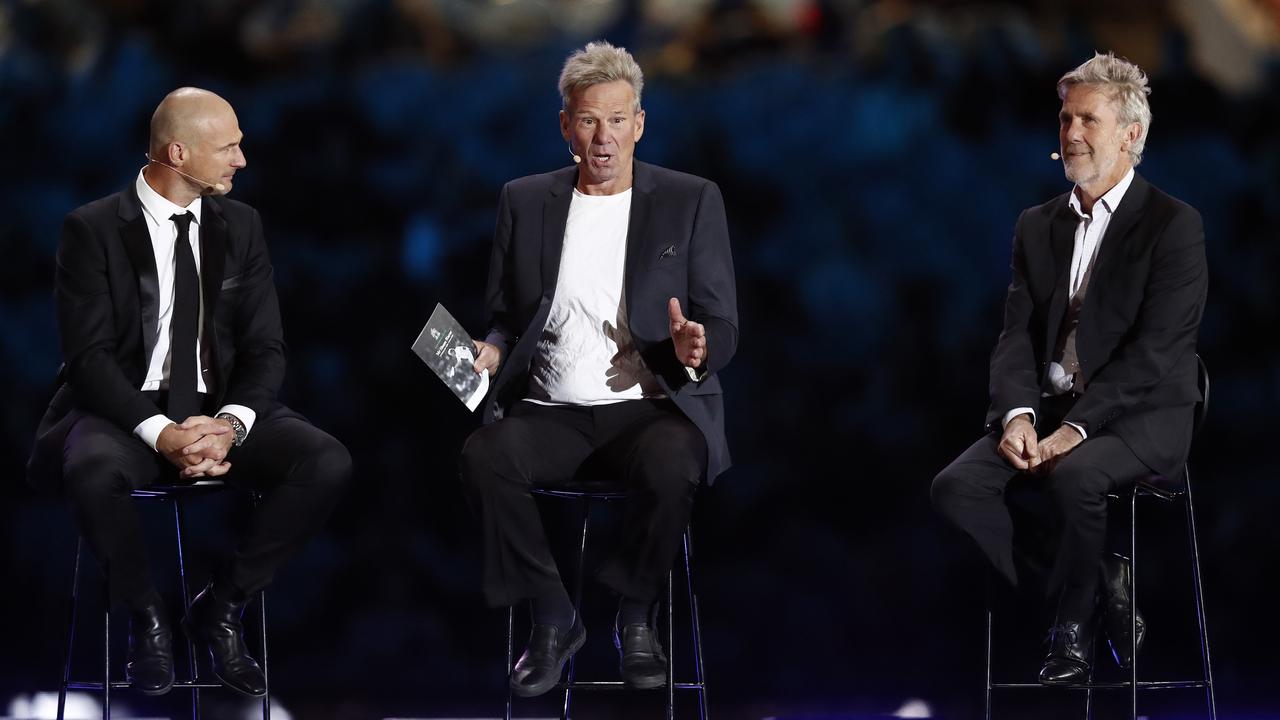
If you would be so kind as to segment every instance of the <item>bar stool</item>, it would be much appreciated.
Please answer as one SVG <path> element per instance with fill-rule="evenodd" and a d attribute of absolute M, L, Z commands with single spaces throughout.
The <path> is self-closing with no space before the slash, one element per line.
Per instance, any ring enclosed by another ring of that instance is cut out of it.
<path fill-rule="evenodd" d="M 111 604 L 108 584 L 104 581 L 102 680 L 84 681 L 70 679 L 79 599 L 79 580 L 84 541 L 82 537 L 78 541 L 74 567 L 63 673 L 59 691 L 57 718 L 63 720 L 67 690 L 92 690 L 101 692 L 103 699 L 103 720 L 110 719 L 112 689 L 128 689 L 131 684 L 124 680 L 111 680 Z M 184 611 L 189 608 L 191 599 L 185 573 L 183 503 L 192 496 L 213 494 L 228 487 L 225 482 L 215 479 L 203 479 L 190 484 L 153 485 L 132 492 L 130 496 L 170 502 L 173 506 L 178 564 Z M 204 679 L 200 678 L 195 645 L 186 638 L 189 679 L 175 682 L 173 688 L 192 691 L 192 719 L 200 719 L 200 690 L 224 687 L 216 678 Z M 262 699 L 262 719 L 270 720 L 270 707 L 265 592 L 259 592 L 258 599 L 260 612 L 261 650 L 261 665 L 269 689 Z M 253 493 L 252 498 L 256 506 L 259 494 Z M 181 629 L 175 626 L 175 634 L 182 634 Z"/>
<path fill-rule="evenodd" d="M 1092 717 L 1092 690 L 1128 689 L 1130 696 L 1131 719 L 1137 720 L 1137 698 L 1140 690 L 1204 688 L 1209 720 L 1217 720 L 1197 534 L 1196 530 L 1189 464 L 1186 464 L 1180 477 L 1151 476 L 1134 484 L 1132 488 L 1108 496 L 1111 501 L 1128 503 L 1130 524 L 1129 555 L 1131 566 L 1128 589 L 1133 607 L 1137 607 L 1136 582 L 1138 566 L 1136 552 L 1138 497 L 1150 497 L 1169 503 L 1182 502 L 1185 514 L 1201 660 L 1201 677 L 1194 679 L 1154 681 L 1139 681 L 1137 677 L 1138 655 L 1136 648 L 1136 613 L 1131 613 L 1131 663 L 1128 680 L 1119 682 L 1094 682 L 1091 674 L 1089 682 L 1070 686 L 1065 689 L 1085 690 L 1085 720 Z M 1008 683 L 992 681 L 992 652 L 993 614 L 989 594 L 986 610 L 986 672 L 985 719 L 992 720 L 992 690 L 1013 688 L 1028 689 L 1057 689 L 1037 683 Z M 1202 397 L 1194 410 L 1193 433 L 1198 434 L 1207 414 L 1210 388 L 1208 372 L 1202 358 L 1197 355 L 1198 381 Z"/>
<path fill-rule="evenodd" d="M 668 572 L 666 587 L 665 610 L 667 622 L 665 643 L 667 686 L 666 720 L 674 719 L 675 694 L 677 690 L 695 692 L 698 698 L 698 716 L 700 720 L 707 720 L 709 713 L 704 672 L 698 603 L 693 584 L 691 523 L 685 527 L 682 537 L 685 576 L 690 617 L 690 633 L 695 678 L 690 682 L 676 682 L 674 668 L 674 629 L 673 572 Z M 587 543 L 590 523 L 590 514 L 593 504 L 625 499 L 628 493 L 617 487 L 603 487 L 596 483 L 589 489 L 533 488 L 534 495 L 578 501 L 582 504 L 582 524 L 573 594 L 575 608 L 581 608 Z M 568 660 L 567 678 L 556 685 L 564 690 L 561 720 L 569 720 L 573 690 L 619 690 L 627 688 L 622 681 L 575 681 L 575 657 Z M 507 637 L 507 672 L 509 677 L 514 667 L 515 606 L 508 608 Z M 508 687 L 505 716 L 506 720 L 513 720 L 513 695 Z"/>

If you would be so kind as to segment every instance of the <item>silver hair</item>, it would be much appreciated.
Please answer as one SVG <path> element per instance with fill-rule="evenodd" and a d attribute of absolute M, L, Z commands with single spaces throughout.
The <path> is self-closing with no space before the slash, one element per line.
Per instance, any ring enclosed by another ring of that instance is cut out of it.
<path fill-rule="evenodd" d="M 1129 152 L 1132 164 L 1136 167 L 1141 161 L 1152 117 L 1147 98 L 1151 91 L 1146 74 L 1134 64 L 1109 52 L 1105 54 L 1095 53 L 1094 57 L 1062 76 L 1057 85 L 1058 97 L 1063 100 L 1071 87 L 1080 84 L 1103 86 L 1115 104 L 1120 121 L 1126 126 L 1137 122 L 1141 127 L 1138 137 L 1130 147 Z"/>
<path fill-rule="evenodd" d="M 635 94 L 634 111 L 639 112 L 641 108 L 641 97 L 644 81 L 642 70 L 631 54 L 624 48 L 616 47 L 605 41 L 595 41 L 572 53 L 566 61 L 559 78 L 559 88 L 562 99 L 562 108 L 567 109 L 571 95 L 577 91 L 593 85 L 623 80 L 630 84 Z"/>

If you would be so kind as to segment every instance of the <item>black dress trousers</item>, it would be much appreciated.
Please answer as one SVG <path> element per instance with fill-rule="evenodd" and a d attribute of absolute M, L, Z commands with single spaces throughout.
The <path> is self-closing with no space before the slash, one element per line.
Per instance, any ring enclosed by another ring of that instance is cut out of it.
<path fill-rule="evenodd" d="M 224 572 L 217 579 L 221 593 L 244 598 L 267 586 L 280 566 L 320 529 L 337 503 L 351 473 L 351 456 L 342 444 L 292 411 L 281 408 L 258 418 L 242 447 L 232 449 L 226 458 L 232 469 L 223 477 L 230 485 L 261 491 L 262 499 L 250 517 L 248 526 Z M 175 467 L 136 436 L 93 414 L 79 417 L 65 439 L 63 458 L 63 493 L 75 524 L 108 577 L 114 600 L 135 609 L 153 593 L 142 529 L 131 491 L 156 483 L 180 483 Z"/>
<path fill-rule="evenodd" d="M 1015 567 L 1014 522 L 1004 494 L 1011 481 L 1023 474 L 1024 488 L 1040 490 L 1048 497 L 1053 516 L 1044 519 L 1051 524 L 1052 545 L 1046 589 L 1050 596 L 1059 597 L 1059 609 L 1069 617 L 1079 617 L 1092 611 L 1099 578 L 1099 564 L 1107 542 L 1107 494 L 1127 487 L 1152 473 L 1121 439 L 1103 430 L 1081 442 L 1047 474 L 1023 473 L 1011 466 L 996 449 L 1003 433 L 996 431 L 981 438 L 936 476 L 931 487 L 932 505 L 943 518 L 973 539 L 992 566 L 1010 585 L 1017 587 L 1020 581 Z M 1049 398 L 1043 403 L 1037 425 L 1042 439 L 1058 428 L 1071 403 L 1063 398 Z"/>
<path fill-rule="evenodd" d="M 461 477 L 468 500 L 479 517 L 483 535 L 483 591 L 488 604 L 497 608 L 542 595 L 562 584 L 531 491 L 533 487 L 562 487 L 584 479 L 614 481 L 625 485 L 628 494 L 619 545 L 599 569 L 596 578 L 624 597 L 645 603 L 655 600 L 670 568 L 692 507 L 694 492 L 706 473 L 707 451 L 704 435 L 668 400 L 631 400 L 597 406 L 545 406 L 525 401 L 517 403 L 506 418 L 480 428 L 468 438 L 461 456 Z"/>

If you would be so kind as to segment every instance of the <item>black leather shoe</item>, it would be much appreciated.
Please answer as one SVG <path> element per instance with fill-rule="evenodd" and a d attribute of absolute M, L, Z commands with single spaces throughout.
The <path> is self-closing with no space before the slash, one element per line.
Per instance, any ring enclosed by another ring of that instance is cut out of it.
<path fill-rule="evenodd" d="M 163 605 L 158 598 L 140 610 L 130 611 L 129 651 L 126 669 L 126 677 L 134 689 L 150 696 L 164 695 L 171 690 L 175 680 L 172 646 L 172 632 Z"/>
<path fill-rule="evenodd" d="M 211 656 L 213 673 L 225 686 L 241 694 L 253 697 L 261 697 L 266 694 L 266 681 L 260 666 L 249 654 L 243 638 L 244 633 L 241 618 L 247 601 L 236 603 L 224 601 L 216 597 L 210 584 L 194 600 L 183 623 L 184 630 L 197 645 L 207 647 Z"/>
<path fill-rule="evenodd" d="M 1128 559 L 1115 555 L 1108 555 L 1103 558 L 1101 565 L 1102 581 L 1104 630 L 1115 661 L 1122 669 L 1128 669 L 1132 666 L 1134 644 L 1131 639 L 1131 622 L 1129 613 L 1132 606 L 1129 590 L 1131 567 Z M 1137 650 L 1140 652 L 1146 636 L 1145 620 L 1139 610 L 1133 621 L 1136 625 Z"/>
<path fill-rule="evenodd" d="M 644 624 L 628 624 L 619 631 L 615 621 L 614 636 L 614 643 L 620 654 L 620 671 L 622 679 L 626 686 L 635 689 L 651 689 L 665 686 L 667 678 L 667 660 L 655 631 L 651 626 Z"/>
<path fill-rule="evenodd" d="M 509 680 L 511 691 L 519 697 L 534 697 L 544 694 L 559 682 L 564 666 L 568 659 L 584 645 L 586 636 L 585 629 L 578 618 L 567 632 L 562 634 L 556 625 L 536 624 L 532 627 L 527 646 L 512 671 Z"/>
<path fill-rule="evenodd" d="M 1050 649 L 1039 675 L 1039 682 L 1046 685 L 1070 685 L 1088 682 L 1094 637 L 1094 620 L 1091 618 L 1083 622 L 1071 620 L 1061 621 L 1050 630 Z"/>

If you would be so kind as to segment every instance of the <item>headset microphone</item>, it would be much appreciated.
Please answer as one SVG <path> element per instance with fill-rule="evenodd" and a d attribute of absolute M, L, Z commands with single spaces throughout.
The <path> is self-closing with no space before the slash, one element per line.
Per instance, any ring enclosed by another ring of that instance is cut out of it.
<path fill-rule="evenodd" d="M 1061 156 L 1056 152 L 1052 152 L 1050 155 L 1051 160 L 1052 160 L 1056 161 L 1061 159 Z"/>
<path fill-rule="evenodd" d="M 582 158 L 580 155 L 573 151 L 571 144 L 568 144 L 569 149 L 573 160 L 575 164 L 581 164 Z"/>
<path fill-rule="evenodd" d="M 169 164 L 161 162 L 151 157 L 148 153 L 144 153 L 144 157 L 150 162 L 167 168 L 182 176 L 202 185 L 219 193 L 226 193 L 227 189 L 225 185 L 221 183 L 209 183 L 186 173 Z"/>

